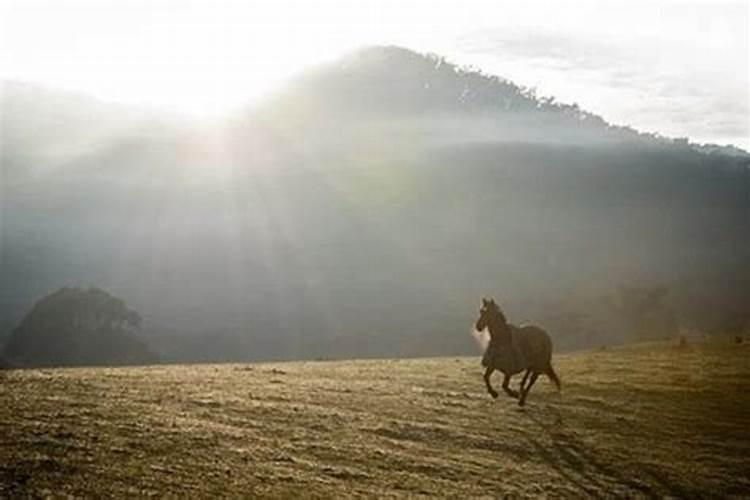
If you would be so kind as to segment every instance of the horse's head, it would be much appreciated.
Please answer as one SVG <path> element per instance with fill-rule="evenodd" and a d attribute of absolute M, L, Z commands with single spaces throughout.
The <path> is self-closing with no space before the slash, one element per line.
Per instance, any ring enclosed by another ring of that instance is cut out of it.
<path fill-rule="evenodd" d="M 496 321 L 499 316 L 503 316 L 498 306 L 493 299 L 482 298 L 482 305 L 479 312 L 479 317 L 475 324 L 475 329 L 478 331 L 482 331 Z"/>
<path fill-rule="evenodd" d="M 491 341 L 503 343 L 510 340 L 510 330 L 505 316 L 497 304 L 493 299 L 482 299 L 482 304 L 479 317 L 475 324 L 476 330 L 482 332 L 486 327 L 488 329 Z"/>

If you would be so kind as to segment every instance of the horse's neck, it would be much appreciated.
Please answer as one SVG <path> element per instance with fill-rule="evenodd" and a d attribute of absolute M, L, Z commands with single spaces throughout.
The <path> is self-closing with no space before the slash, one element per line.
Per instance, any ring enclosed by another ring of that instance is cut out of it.
<path fill-rule="evenodd" d="M 511 336 L 510 324 L 504 322 L 498 319 L 498 320 L 492 322 L 488 327 L 490 333 L 491 343 L 499 344 L 510 343 L 512 339 Z"/>

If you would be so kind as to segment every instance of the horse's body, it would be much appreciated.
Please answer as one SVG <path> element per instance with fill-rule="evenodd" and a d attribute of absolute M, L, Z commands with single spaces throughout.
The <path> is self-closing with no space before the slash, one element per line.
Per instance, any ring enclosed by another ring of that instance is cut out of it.
<path fill-rule="evenodd" d="M 551 361 L 552 345 L 550 338 L 546 331 L 537 326 L 526 324 L 518 326 L 509 323 L 511 338 L 510 343 L 506 345 L 489 345 L 482 360 L 482 365 L 486 367 L 492 366 L 496 370 L 509 375 L 514 375 L 526 369 L 531 369 L 542 372 L 546 370 Z"/>
<path fill-rule="evenodd" d="M 519 405 L 524 405 L 529 391 L 540 374 L 546 374 L 560 390 L 560 382 L 551 365 L 552 343 L 548 333 L 543 329 L 534 325 L 526 325 L 516 326 L 508 323 L 494 300 L 483 300 L 483 305 L 475 328 L 480 331 L 487 327 L 490 333 L 490 341 L 482 360 L 482 365 L 486 368 L 484 378 L 488 392 L 495 398 L 499 395 L 490 385 L 490 375 L 496 370 L 504 373 L 503 390 L 509 395 L 519 399 Z M 525 374 L 520 385 L 520 393 L 509 387 L 510 377 L 525 370 Z"/>

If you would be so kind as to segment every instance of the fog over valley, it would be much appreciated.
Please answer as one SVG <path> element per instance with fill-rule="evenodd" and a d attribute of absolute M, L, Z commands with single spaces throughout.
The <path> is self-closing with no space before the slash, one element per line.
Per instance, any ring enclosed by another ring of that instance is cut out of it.
<path fill-rule="evenodd" d="M 443 58 L 390 46 L 365 48 L 300 73 L 265 98 L 220 118 L 189 118 L 16 81 L 2 82 L 0 170 L 0 339 L 7 339 L 36 301 L 62 287 L 99 288 L 119 298 L 144 318 L 137 336 L 165 361 L 215 361 L 452 355 L 478 352 L 468 333 L 480 296 L 495 295 L 514 322 L 533 320 L 549 329 L 561 349 L 587 348 L 686 331 L 723 332 L 750 319 L 750 155 L 740 148 L 697 144 L 617 126 L 576 106 L 537 96 L 521 84 L 452 64 Z"/>

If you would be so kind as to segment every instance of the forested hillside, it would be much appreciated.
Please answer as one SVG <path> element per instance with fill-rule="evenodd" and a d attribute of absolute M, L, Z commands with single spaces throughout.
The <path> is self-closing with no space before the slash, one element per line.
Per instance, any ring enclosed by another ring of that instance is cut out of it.
<path fill-rule="evenodd" d="M 459 354 L 476 350 L 467 334 L 481 295 L 494 295 L 512 321 L 534 321 L 547 327 L 560 348 L 600 345 L 656 334 L 660 329 L 641 326 L 670 316 L 679 327 L 714 332 L 743 329 L 750 317 L 750 156 L 736 149 L 696 145 L 616 126 L 573 105 L 560 104 L 513 83 L 400 48 L 378 46 L 301 75 L 271 97 L 216 124 L 112 106 L 86 98 L 6 82 L 3 87 L 0 238 L 0 332 L 7 335 L 38 298 L 61 286 L 99 286 L 122 298 L 144 316 L 144 336 L 167 361 Z"/>

